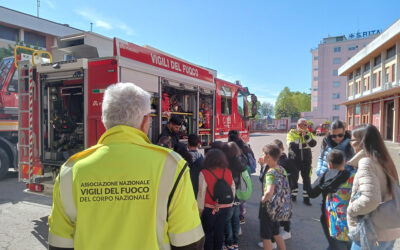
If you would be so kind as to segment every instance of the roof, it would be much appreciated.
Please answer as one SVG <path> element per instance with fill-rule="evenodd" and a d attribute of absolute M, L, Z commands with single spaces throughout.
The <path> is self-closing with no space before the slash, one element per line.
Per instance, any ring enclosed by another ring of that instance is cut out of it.
<path fill-rule="evenodd" d="M 380 55 L 381 51 L 390 47 L 395 41 L 400 39 L 400 19 L 399 19 L 390 26 L 366 46 L 357 53 L 339 68 L 338 73 L 343 76 L 350 74 L 358 65 L 364 63 L 368 62 L 371 57 Z"/>
<path fill-rule="evenodd" d="M 82 30 L 70 27 L 66 24 L 62 24 L 51 21 L 24 13 L 10 9 L 0 6 L 0 23 L 8 24 L 30 30 L 36 31 L 45 34 L 49 34 L 55 36 L 62 36 L 74 34 L 83 32 Z"/>

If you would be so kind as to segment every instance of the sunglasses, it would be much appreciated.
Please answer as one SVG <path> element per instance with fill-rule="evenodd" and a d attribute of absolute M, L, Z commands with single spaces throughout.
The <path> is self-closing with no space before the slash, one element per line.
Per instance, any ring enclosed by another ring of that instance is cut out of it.
<path fill-rule="evenodd" d="M 332 138 L 337 138 L 335 137 L 341 138 L 345 135 L 343 134 L 339 134 L 335 135 L 331 135 Z"/>

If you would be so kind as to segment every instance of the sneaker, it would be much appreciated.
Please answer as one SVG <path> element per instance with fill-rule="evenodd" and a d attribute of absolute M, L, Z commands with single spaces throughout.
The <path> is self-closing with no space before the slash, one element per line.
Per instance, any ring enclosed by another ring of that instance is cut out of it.
<path fill-rule="evenodd" d="M 291 196 L 292 201 L 295 202 L 296 202 L 297 197 L 295 196 Z"/>
<path fill-rule="evenodd" d="M 232 244 L 233 249 L 235 250 L 239 250 L 239 248 L 238 244 L 234 244 L 233 246 Z"/>
<path fill-rule="evenodd" d="M 312 205 L 309 198 L 304 198 L 303 201 L 304 204 L 308 206 L 312 206 Z"/>
<path fill-rule="evenodd" d="M 245 220 L 244 217 L 240 219 L 240 224 L 245 224 Z"/>
<path fill-rule="evenodd" d="M 283 231 L 281 234 L 281 235 L 283 239 L 283 240 L 287 240 L 291 238 L 291 232 Z"/>
<path fill-rule="evenodd" d="M 272 249 L 277 249 L 277 245 L 276 242 L 272 242 Z M 262 241 L 260 242 L 258 242 L 258 246 L 261 248 L 265 247 L 264 246 Z"/>
<path fill-rule="evenodd" d="M 235 249 L 233 245 L 229 246 L 224 245 L 223 250 L 235 250 Z"/>

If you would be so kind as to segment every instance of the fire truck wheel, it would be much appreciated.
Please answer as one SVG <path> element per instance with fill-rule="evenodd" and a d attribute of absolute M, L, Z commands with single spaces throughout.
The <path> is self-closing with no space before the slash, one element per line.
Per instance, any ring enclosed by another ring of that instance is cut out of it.
<path fill-rule="evenodd" d="M 0 179 L 4 178 L 7 175 L 10 164 L 10 161 L 8 156 L 6 152 L 1 148 L 0 149 Z"/>

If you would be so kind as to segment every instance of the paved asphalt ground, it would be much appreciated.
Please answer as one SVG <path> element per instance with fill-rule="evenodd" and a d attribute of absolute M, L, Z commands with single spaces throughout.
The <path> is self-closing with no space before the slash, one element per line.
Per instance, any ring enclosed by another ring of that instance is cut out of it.
<path fill-rule="evenodd" d="M 24 185 L 18 182 L 18 174 L 15 172 L 9 172 L 9 174 L 4 180 L 0 181 L 0 249 L 25 250 L 40 250 L 47 249 L 47 239 L 48 233 L 47 218 L 51 209 L 51 198 L 42 196 L 23 193 Z M 311 201 L 314 206 L 310 207 L 305 206 L 302 202 L 301 192 L 299 192 L 298 200 L 294 205 L 294 212 L 292 220 L 292 238 L 286 241 L 287 249 L 300 250 L 313 250 L 326 249 L 327 245 L 323 235 L 319 220 L 320 212 L 320 197 Z M 246 222 L 242 227 L 243 234 L 240 238 L 240 249 L 249 250 L 261 249 L 257 246 L 259 239 L 258 207 L 261 194 L 261 186 L 256 172 L 253 177 L 253 196 L 246 204 L 247 209 Z M 257 133 L 251 135 L 250 143 L 256 156 L 260 156 L 262 147 L 268 143 L 275 139 L 281 139 L 285 144 L 286 134 L 275 134 Z M 391 154 L 400 173 L 400 159 L 399 152 L 400 148 L 398 144 L 387 144 Z M 313 168 L 315 168 L 320 149 L 321 137 L 317 137 L 318 144 L 313 150 Z M 400 244 L 396 243 L 395 249 L 400 249 Z M 311 179 L 315 181 L 315 173 Z"/>

